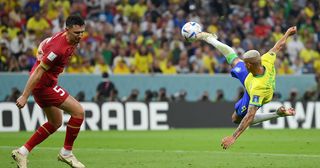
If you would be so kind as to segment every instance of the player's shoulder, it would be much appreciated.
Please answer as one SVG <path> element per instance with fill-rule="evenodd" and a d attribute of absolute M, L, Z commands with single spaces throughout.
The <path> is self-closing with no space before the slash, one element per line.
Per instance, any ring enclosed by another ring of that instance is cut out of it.
<path fill-rule="evenodd" d="M 48 38 L 47 43 L 54 43 L 56 47 L 57 46 L 62 46 L 60 45 L 64 43 L 61 43 L 66 40 L 66 38 L 63 31 L 61 32 L 59 32 L 55 34 Z"/>
<path fill-rule="evenodd" d="M 59 32 L 48 38 L 47 38 L 46 42 L 52 51 L 58 53 L 62 53 L 61 51 L 65 50 L 65 49 L 67 46 L 65 44 L 66 37 L 62 34 L 65 32 Z"/>
<path fill-rule="evenodd" d="M 276 53 L 271 51 L 268 52 L 262 55 L 261 59 L 263 64 L 269 63 L 273 64 L 276 59 Z"/>
<path fill-rule="evenodd" d="M 276 55 L 276 53 L 272 51 L 268 51 L 268 52 L 262 55 L 262 57 L 268 56 L 275 57 Z"/>

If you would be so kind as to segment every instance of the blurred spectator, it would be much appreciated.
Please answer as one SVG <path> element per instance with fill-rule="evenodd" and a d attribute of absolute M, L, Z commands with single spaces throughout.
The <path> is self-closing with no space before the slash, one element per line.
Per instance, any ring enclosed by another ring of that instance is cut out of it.
<path fill-rule="evenodd" d="M 152 73 L 158 73 L 158 74 L 162 73 L 162 70 L 164 67 L 161 68 L 161 67 L 160 63 L 161 64 L 160 60 L 155 59 L 153 62 L 152 67 Z M 168 61 L 163 62 L 165 63 Z"/>
<path fill-rule="evenodd" d="M 9 17 L 17 26 L 18 27 L 21 29 L 22 29 L 24 24 L 25 24 L 26 21 L 25 18 L 22 17 L 23 13 L 23 11 L 21 7 L 21 6 L 18 5 L 14 7 L 14 9 L 9 12 Z"/>
<path fill-rule="evenodd" d="M 13 38 L 11 41 L 10 45 L 11 53 L 17 58 L 25 52 L 26 52 L 28 45 L 26 40 L 25 35 L 24 33 L 20 31 L 20 32 L 17 33 L 17 37 Z"/>
<path fill-rule="evenodd" d="M 102 102 L 106 101 L 110 98 L 111 94 L 112 91 L 116 89 L 115 84 L 114 86 L 113 82 L 108 79 L 109 76 L 108 73 L 104 73 L 102 74 L 103 80 L 102 82 L 98 84 L 96 92 L 96 96 L 92 99 L 96 102 Z"/>
<path fill-rule="evenodd" d="M 41 39 L 37 39 L 36 36 L 35 32 L 34 30 L 30 30 L 26 32 L 26 36 L 25 38 L 26 44 L 26 48 L 28 49 L 32 49 L 34 53 L 36 53 L 38 42 Z"/>
<path fill-rule="evenodd" d="M 204 48 L 203 62 L 204 72 L 209 74 L 213 74 L 215 73 L 218 66 L 218 65 L 215 55 L 214 50 L 213 50 L 208 46 L 210 45 L 206 45 Z"/>
<path fill-rule="evenodd" d="M 38 37 L 44 36 L 42 35 L 49 30 L 50 26 L 46 19 L 41 14 L 40 12 L 36 12 L 34 16 L 29 19 L 27 23 L 27 30 L 34 30 L 37 36 Z"/>
<path fill-rule="evenodd" d="M 112 69 L 108 66 L 110 65 L 106 64 L 102 56 L 99 52 L 96 52 L 94 58 L 95 56 L 94 64 L 95 64 L 93 68 L 94 68 L 93 73 L 97 74 L 101 74 L 105 73 L 112 74 Z"/>
<path fill-rule="evenodd" d="M 113 73 L 116 74 L 129 74 L 131 73 L 129 68 L 124 59 L 123 58 L 119 58 L 121 59 L 117 60 L 115 64 L 114 63 Z"/>
<path fill-rule="evenodd" d="M 84 102 L 85 100 L 85 93 L 82 91 L 80 91 L 80 93 L 79 91 L 75 97 L 75 99 L 79 101 L 80 102 Z"/>
<path fill-rule="evenodd" d="M 27 0 L 27 1 L 24 7 L 25 13 L 26 11 L 27 19 L 28 19 L 32 16 L 36 14 L 36 13 L 40 11 L 40 5 L 39 0 Z"/>
<path fill-rule="evenodd" d="M 315 98 L 318 102 L 320 99 L 320 73 L 317 73 L 315 76 L 316 85 L 313 89 L 313 90 L 315 93 Z"/>
<path fill-rule="evenodd" d="M 186 74 L 190 73 L 190 68 L 188 62 L 188 56 L 186 51 L 184 51 L 180 53 L 180 56 L 179 61 L 177 66 L 176 64 L 176 70 L 178 74 Z"/>
<path fill-rule="evenodd" d="M 97 18 L 100 12 L 101 6 L 100 7 L 101 1 L 102 0 L 84 0 L 84 1 L 86 5 L 88 14 L 87 17 L 91 19 L 96 18 Z"/>
<path fill-rule="evenodd" d="M 316 91 L 312 90 L 308 89 L 310 90 L 307 90 L 304 94 L 302 98 L 302 101 L 306 102 L 310 101 L 314 101 L 317 100 L 316 95 Z"/>
<path fill-rule="evenodd" d="M 261 39 L 266 38 L 269 34 L 270 32 L 271 34 L 271 29 L 270 25 L 268 25 L 265 19 L 261 18 L 259 18 L 257 25 L 254 26 L 254 30 L 255 36 Z"/>
<path fill-rule="evenodd" d="M 10 40 L 9 35 L 7 29 L 2 29 L 0 39 L 0 44 L 2 45 L 8 49 L 10 48 Z"/>
<path fill-rule="evenodd" d="M 315 50 L 314 49 L 313 44 L 311 41 L 307 42 L 306 47 L 307 48 L 302 49 L 300 53 L 300 56 L 304 64 L 304 73 L 310 73 L 314 72 L 313 69 L 313 63 L 314 59 L 318 58 L 319 57 L 320 57 L 318 52 Z"/>
<path fill-rule="evenodd" d="M 223 90 L 219 89 L 216 91 L 216 95 L 215 102 L 224 102 L 225 100 L 224 94 Z"/>
<path fill-rule="evenodd" d="M 63 30 L 64 28 L 64 22 L 63 17 L 59 16 L 61 17 L 57 17 L 56 19 L 52 20 L 53 30 L 52 28 L 52 33 L 54 34 L 59 32 Z"/>
<path fill-rule="evenodd" d="M 289 97 L 286 101 L 294 102 L 298 101 L 298 90 L 296 89 L 291 89 L 289 96 Z"/>
<path fill-rule="evenodd" d="M 287 43 L 287 50 L 289 55 L 289 59 L 291 63 L 295 62 L 296 59 L 298 59 L 300 51 L 304 48 L 304 45 L 298 37 L 298 35 L 294 35 L 291 40 Z"/>
<path fill-rule="evenodd" d="M 9 64 L 8 71 L 11 72 L 19 72 L 20 70 L 20 68 L 18 60 L 14 57 L 10 57 L 8 61 L 10 62 L 8 62 Z"/>
<path fill-rule="evenodd" d="M 187 93 L 186 90 L 182 90 L 184 89 L 180 90 L 180 91 L 175 93 L 171 96 L 171 100 L 173 101 L 180 102 L 185 102 L 186 100 Z"/>
<path fill-rule="evenodd" d="M 300 58 L 296 58 L 298 59 L 295 59 L 291 67 L 295 74 L 297 75 L 301 75 L 303 72 L 303 66 L 304 66 L 303 62 Z"/>
<path fill-rule="evenodd" d="M 10 54 L 8 48 L 6 46 L 2 44 L 1 46 L 0 44 L 1 49 L 0 47 L 0 71 L 8 71 L 9 69 L 10 58 Z"/>
<path fill-rule="evenodd" d="M 11 40 L 15 38 L 16 37 L 17 37 L 18 32 L 22 31 L 19 29 L 21 28 L 18 28 L 15 24 L 13 20 L 9 20 L 8 23 L 7 27 L 9 39 Z"/>
<path fill-rule="evenodd" d="M 315 58 L 313 62 L 314 73 L 316 73 L 316 74 L 320 73 L 320 55 L 319 53 L 318 57 Z M 320 41 L 318 44 L 319 50 L 320 48 Z"/>
<path fill-rule="evenodd" d="M 152 91 L 148 89 L 148 90 L 145 91 L 144 100 L 144 102 L 148 103 L 152 101 L 153 101 L 153 92 Z"/>
<path fill-rule="evenodd" d="M 194 73 L 202 73 L 204 72 L 204 68 L 203 53 L 201 48 L 197 48 L 199 49 L 196 49 L 195 54 L 190 57 L 189 62 L 191 65 L 193 74 Z"/>
<path fill-rule="evenodd" d="M 119 97 L 118 96 L 118 90 L 116 89 L 112 89 L 114 90 L 111 90 L 109 98 L 108 97 L 107 101 L 112 102 L 120 102 L 121 101 Z"/>
<path fill-rule="evenodd" d="M 246 52 L 245 51 L 241 46 L 241 43 L 239 38 L 234 38 L 232 41 L 232 46 L 234 47 L 232 47 L 240 57 L 242 55 Z M 281 34 L 282 36 L 282 33 Z"/>
<path fill-rule="evenodd" d="M 18 58 L 19 70 L 20 71 L 29 73 L 28 72 L 32 69 L 32 65 L 29 64 L 29 61 L 27 56 L 26 55 L 22 55 Z"/>
<path fill-rule="evenodd" d="M 157 101 L 164 101 L 169 102 L 170 100 L 167 96 L 166 88 L 163 87 L 159 89 L 159 91 Z"/>
<path fill-rule="evenodd" d="M 18 88 L 14 87 L 11 89 L 11 94 L 6 96 L 5 100 L 4 101 L 12 102 L 16 102 L 17 98 L 20 96 L 21 92 Z"/>
<path fill-rule="evenodd" d="M 280 40 L 283 35 L 281 28 L 281 26 L 277 25 L 276 27 L 275 25 L 274 31 L 272 33 L 272 42 L 274 43 Z"/>
<path fill-rule="evenodd" d="M 294 72 L 292 68 L 291 70 L 291 68 L 288 61 L 286 60 L 281 63 L 279 69 L 278 67 L 278 71 L 277 74 L 280 75 L 293 74 Z"/>
<path fill-rule="evenodd" d="M 205 102 L 210 102 L 209 92 L 208 91 L 204 91 L 200 98 L 199 97 L 198 101 Z"/>
<path fill-rule="evenodd" d="M 139 90 L 137 89 L 132 89 L 131 93 L 130 94 L 125 100 L 125 102 L 133 102 L 138 101 L 139 95 Z"/>
<path fill-rule="evenodd" d="M 281 93 L 277 92 L 274 92 L 273 97 L 273 99 L 271 100 L 276 101 L 280 101 L 282 96 L 281 97 Z"/>
<path fill-rule="evenodd" d="M 177 71 L 175 66 L 173 66 L 173 64 L 171 60 L 168 60 L 166 65 L 164 67 L 163 66 L 161 70 L 163 74 L 170 75 L 177 74 Z"/>
<path fill-rule="evenodd" d="M 181 29 L 183 25 L 187 22 L 185 18 L 187 18 L 183 15 L 185 14 L 183 10 L 179 10 L 178 12 L 177 10 L 176 16 L 173 20 L 174 24 L 174 26 L 179 28 L 180 29 Z"/>
<path fill-rule="evenodd" d="M 150 72 L 152 61 L 153 63 L 153 58 L 151 54 L 147 51 L 145 46 L 140 46 L 139 50 L 136 53 L 134 57 L 134 59 L 135 73 L 140 74 L 148 74 Z"/>
<path fill-rule="evenodd" d="M 133 5 L 132 12 L 133 16 L 140 20 L 141 20 L 147 10 L 146 1 L 144 0 L 137 0 L 137 2 Z"/>

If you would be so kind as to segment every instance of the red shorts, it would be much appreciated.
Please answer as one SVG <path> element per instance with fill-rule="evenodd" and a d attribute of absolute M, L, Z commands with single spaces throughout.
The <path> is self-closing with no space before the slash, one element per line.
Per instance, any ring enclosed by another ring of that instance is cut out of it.
<path fill-rule="evenodd" d="M 66 100 L 69 95 L 69 93 L 61 87 L 57 85 L 53 87 L 51 87 L 37 88 L 32 91 L 32 93 L 37 104 L 42 108 L 50 106 L 54 106 L 58 107 L 59 106 Z"/>

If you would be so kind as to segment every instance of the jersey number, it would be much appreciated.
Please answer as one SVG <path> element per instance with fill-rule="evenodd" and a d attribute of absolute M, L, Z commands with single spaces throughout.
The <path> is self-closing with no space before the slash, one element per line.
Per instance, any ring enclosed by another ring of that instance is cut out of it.
<path fill-rule="evenodd" d="M 55 92 L 60 93 L 60 96 L 63 96 L 65 93 L 65 91 L 61 88 L 59 86 L 55 86 L 53 89 Z"/>

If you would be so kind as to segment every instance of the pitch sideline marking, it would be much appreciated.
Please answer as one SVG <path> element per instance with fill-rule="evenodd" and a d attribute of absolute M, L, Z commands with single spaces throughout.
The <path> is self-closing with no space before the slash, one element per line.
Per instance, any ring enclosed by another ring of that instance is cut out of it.
<path fill-rule="evenodd" d="M 97 148 L 78 148 L 75 150 L 96 151 L 116 152 L 139 152 L 144 153 L 142 152 L 166 153 L 205 153 L 222 154 L 226 154 L 247 155 L 257 156 L 261 155 L 263 156 L 282 157 L 296 157 L 315 158 L 320 158 L 320 155 L 316 155 L 298 154 L 284 154 L 278 153 L 280 154 L 274 153 L 259 153 L 254 152 L 252 153 L 242 152 L 238 152 L 218 151 L 208 151 L 180 150 L 154 150 L 130 149 L 117 149 Z M 38 147 L 35 149 L 40 150 L 56 150 L 58 151 L 62 148 L 56 147 Z M 18 148 L 17 146 L 0 146 L 0 149 L 13 149 Z"/>

